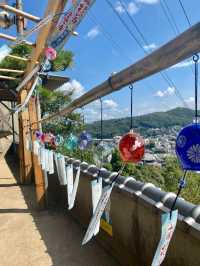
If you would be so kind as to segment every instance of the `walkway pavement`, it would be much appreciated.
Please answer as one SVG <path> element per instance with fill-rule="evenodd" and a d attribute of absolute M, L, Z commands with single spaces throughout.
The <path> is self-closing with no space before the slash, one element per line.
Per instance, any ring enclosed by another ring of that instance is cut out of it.
<path fill-rule="evenodd" d="M 117 264 L 105 251 L 94 242 L 83 248 L 80 245 L 83 235 L 80 227 L 75 223 L 73 219 L 66 215 L 62 214 L 52 214 L 48 212 L 38 212 L 36 209 L 34 195 L 34 187 L 30 186 L 21 186 L 17 185 L 14 175 L 16 176 L 16 168 L 12 161 L 12 166 L 3 158 L 0 162 L 0 266 L 74 266 L 117 266 Z"/>

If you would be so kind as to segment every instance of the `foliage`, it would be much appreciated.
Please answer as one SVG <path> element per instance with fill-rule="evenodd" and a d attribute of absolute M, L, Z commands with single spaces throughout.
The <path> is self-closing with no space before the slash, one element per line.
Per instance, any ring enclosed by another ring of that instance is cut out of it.
<path fill-rule="evenodd" d="M 134 117 L 134 128 L 141 133 L 139 134 L 145 135 L 148 129 L 155 128 L 169 128 L 176 125 L 181 126 L 191 123 L 193 119 L 194 115 L 193 110 L 185 108 L 176 108 L 166 112 L 157 112 L 150 114 Z M 103 134 L 103 138 L 111 138 L 117 135 L 123 135 L 124 133 L 129 131 L 130 127 L 130 118 L 128 117 L 126 118 L 112 119 L 104 121 Z M 99 138 L 100 136 L 100 120 L 91 124 L 86 125 L 87 130 L 92 133 L 94 137 Z"/>
<path fill-rule="evenodd" d="M 73 64 L 73 53 L 70 51 L 65 51 L 61 50 L 58 54 L 56 59 L 52 62 L 52 66 L 51 71 L 63 71 L 67 68 L 72 66 Z"/>
<path fill-rule="evenodd" d="M 65 136 L 71 133 L 77 134 L 78 133 L 83 129 L 82 121 L 81 117 L 79 113 L 72 113 L 72 114 L 60 118 L 56 118 L 56 120 L 52 120 L 52 121 L 45 124 L 43 128 L 45 132 L 51 132 L 56 135 L 59 134 Z M 42 116 L 54 113 L 58 111 L 65 106 L 71 102 L 71 95 L 65 95 L 61 92 L 57 91 L 51 91 L 41 86 L 38 89 L 40 95 L 41 111 Z"/>
<path fill-rule="evenodd" d="M 135 165 L 133 164 L 127 164 L 124 169 L 123 174 L 125 176 L 133 176 L 137 180 L 144 182 L 150 182 L 166 191 L 177 192 L 178 187 L 178 183 L 180 179 L 184 172 L 181 170 L 177 160 L 175 157 L 169 157 L 165 159 L 165 162 L 162 167 L 159 167 L 142 164 Z M 181 196 L 187 200 L 196 204 L 200 204 L 200 175 L 196 173 L 192 173 L 188 173 L 187 184 L 186 188 L 182 192 Z M 110 165 L 107 164 L 109 170 L 114 171 L 119 171 L 122 166 L 122 162 L 120 158 L 118 150 L 117 149 L 113 152 L 113 156 Z"/>

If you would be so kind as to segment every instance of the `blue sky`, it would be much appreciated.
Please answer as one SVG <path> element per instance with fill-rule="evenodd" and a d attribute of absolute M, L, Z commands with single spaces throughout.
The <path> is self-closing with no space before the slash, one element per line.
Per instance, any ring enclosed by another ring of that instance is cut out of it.
<path fill-rule="evenodd" d="M 73 51 L 75 57 L 73 69 L 68 69 L 64 74 L 68 76 L 73 80 L 72 85 L 77 89 L 75 97 L 88 90 L 107 79 L 112 72 L 118 71 L 137 61 L 144 56 L 144 52 L 134 41 L 122 25 L 116 15 L 107 4 L 105 0 L 97 0 L 93 6 L 89 15 L 85 17 L 77 30 L 80 36 L 71 38 L 64 48 Z M 164 0 L 123 0 L 127 9 L 152 47 L 145 47 L 145 49 L 150 51 L 149 48 L 155 49 L 176 36 L 165 15 L 161 6 Z M 177 106 L 182 106 L 182 103 L 175 93 L 173 86 L 170 86 L 157 74 L 134 84 L 134 114 L 136 115 L 173 108 Z M 166 71 L 176 85 L 185 101 L 192 107 L 194 94 L 194 76 L 187 61 L 182 64 Z M 130 112 L 130 95 L 128 87 L 105 97 L 104 102 L 105 109 L 104 114 L 104 119 L 127 116 Z M 188 25 L 180 6 L 178 0 L 165 0 L 175 20 L 179 30 L 181 32 L 187 29 Z M 199 6 L 199 0 L 181 0 L 192 24 L 198 23 L 200 19 Z M 24 10 L 39 16 L 43 16 L 47 0 L 42 1 L 36 0 L 24 0 Z M 97 101 L 85 108 L 85 114 L 88 121 L 99 120 L 99 105 Z M 123 7 L 118 0 L 110 0 L 117 11 L 128 24 L 137 38 L 140 38 L 127 16 Z M 107 39 L 105 31 L 107 32 L 120 48 L 116 47 L 111 41 Z M 10 34 L 15 34 L 14 29 L 10 29 Z M 70 89 L 69 83 L 65 88 Z M 29 28 L 32 25 L 28 24 Z"/>

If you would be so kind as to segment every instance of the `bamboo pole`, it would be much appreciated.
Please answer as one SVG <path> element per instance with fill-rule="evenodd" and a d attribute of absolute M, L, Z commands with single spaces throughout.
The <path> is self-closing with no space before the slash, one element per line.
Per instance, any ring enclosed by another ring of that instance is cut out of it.
<path fill-rule="evenodd" d="M 16 40 L 18 39 L 14 36 L 9 35 L 2 33 L 0 33 L 0 38 L 1 38 L 14 42 L 18 41 Z M 35 44 L 32 44 L 34 43 L 28 41 L 24 41 L 24 43 L 31 46 L 35 46 Z"/>
<path fill-rule="evenodd" d="M 8 76 L 0 75 L 0 79 L 7 80 L 17 80 L 17 78 Z"/>
<path fill-rule="evenodd" d="M 30 58 L 25 58 L 14 55 L 8 55 L 6 56 L 13 59 L 20 60 L 26 62 L 33 60 Z M 39 64 L 38 60 L 37 62 L 36 60 L 35 64 Z"/>
<path fill-rule="evenodd" d="M 0 68 L 0 72 L 6 72 L 15 73 L 22 74 L 25 72 L 22 70 L 18 70 L 10 69 L 6 69 Z"/>
<path fill-rule="evenodd" d="M 16 15 L 21 16 L 28 19 L 33 21 L 38 22 L 41 20 L 40 18 L 31 14 L 18 9 L 2 3 L 0 4 L 0 8 L 5 10 L 8 11 L 9 11 L 16 14 Z"/>
<path fill-rule="evenodd" d="M 200 22 L 187 30 L 174 39 L 169 42 L 149 55 L 112 76 L 102 83 L 89 91 L 58 112 L 47 117 L 38 122 L 45 122 L 55 118 L 58 116 L 68 115 L 76 109 L 85 106 L 93 101 L 120 89 L 129 84 L 142 80 L 147 77 L 151 75 L 155 74 L 180 62 L 186 59 L 199 52 L 200 52 Z"/>
<path fill-rule="evenodd" d="M 13 55 L 9 55 L 11 54 L 7 55 L 7 57 L 18 60 L 25 61 L 26 62 L 30 60 L 30 59 L 17 56 Z"/>

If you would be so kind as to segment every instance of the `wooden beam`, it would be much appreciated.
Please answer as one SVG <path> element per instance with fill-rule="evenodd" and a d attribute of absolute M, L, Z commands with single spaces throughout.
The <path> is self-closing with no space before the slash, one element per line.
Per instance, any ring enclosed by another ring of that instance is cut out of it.
<path fill-rule="evenodd" d="M 0 68 L 0 72 L 6 72 L 15 73 L 22 74 L 25 72 L 22 70 L 18 70 L 10 69 L 6 69 Z"/>
<path fill-rule="evenodd" d="M 6 80 L 17 80 L 17 78 L 13 77 L 0 75 L 0 81 L 1 79 Z"/>
<path fill-rule="evenodd" d="M 16 8 L 10 6 L 3 3 L 1 3 L 0 6 L 0 8 L 10 12 L 14 13 L 19 16 L 21 16 L 28 19 L 33 21 L 38 22 L 41 20 L 40 18 L 31 14 L 20 10 Z"/>
<path fill-rule="evenodd" d="M 36 42 L 36 46 L 35 49 L 33 49 L 31 57 L 32 58 L 32 62 L 27 66 L 27 73 L 31 71 L 34 67 L 35 61 L 38 61 L 45 48 L 46 44 L 46 41 L 51 34 L 52 34 L 55 29 L 55 21 L 51 21 L 40 30 L 38 34 L 38 38 Z M 67 0 L 49 0 L 48 3 L 44 18 L 45 17 L 46 17 L 50 14 L 58 14 L 62 12 L 67 2 Z M 57 19 L 58 20 L 59 19 L 59 15 Z"/>
<path fill-rule="evenodd" d="M 9 35 L 2 33 L 0 33 L 0 38 L 1 38 L 14 42 L 18 41 L 16 40 L 18 39 L 14 36 Z M 36 45 L 28 41 L 24 41 L 25 44 L 32 46 Z"/>
<path fill-rule="evenodd" d="M 88 104 L 97 99 L 109 94 L 122 88 L 127 85 L 144 79 L 163 70 L 172 66 L 186 59 L 199 52 L 200 52 L 200 23 L 198 23 L 181 34 L 176 38 L 161 47 L 149 55 L 128 67 L 109 78 L 105 81 L 99 85 L 95 87 L 74 101 L 65 108 L 60 111 L 41 120 L 41 122 L 47 121 L 52 119 L 58 116 L 67 115 L 76 109 L 84 106 Z"/>

